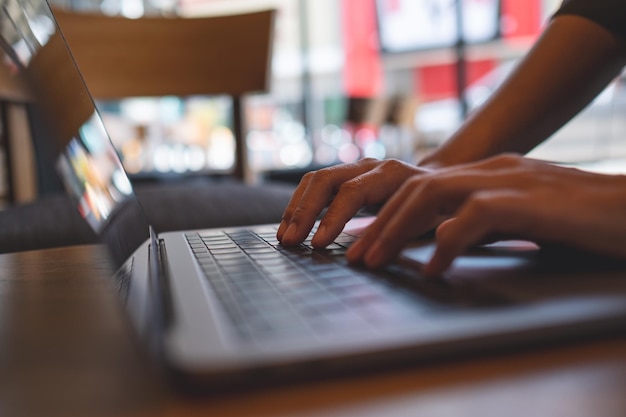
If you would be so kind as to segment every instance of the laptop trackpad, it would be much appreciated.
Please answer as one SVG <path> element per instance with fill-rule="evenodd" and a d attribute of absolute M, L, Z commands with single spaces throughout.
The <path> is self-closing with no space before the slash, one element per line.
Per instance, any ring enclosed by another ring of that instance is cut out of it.
<path fill-rule="evenodd" d="M 508 300 L 512 303 L 521 302 L 530 302 L 577 297 L 592 297 L 614 295 L 626 295 L 626 281 L 623 276 L 626 271 L 626 262 L 620 262 L 561 247 L 540 248 L 535 244 L 524 241 L 505 241 L 476 248 L 457 258 L 451 268 L 440 278 L 428 278 L 436 280 L 442 280 L 456 291 L 480 294 L 489 294 L 497 299 Z M 401 256 L 402 262 L 419 266 L 429 261 L 435 249 L 435 243 L 425 243 L 406 249 Z"/>

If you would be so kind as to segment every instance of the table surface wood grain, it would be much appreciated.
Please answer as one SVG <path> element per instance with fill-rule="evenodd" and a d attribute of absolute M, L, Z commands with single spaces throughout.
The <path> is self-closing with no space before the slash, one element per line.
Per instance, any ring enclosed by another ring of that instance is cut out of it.
<path fill-rule="evenodd" d="M 125 316 L 111 280 L 111 266 L 102 247 L 91 245 L 0 255 L 0 416 L 253 416 L 513 416 L 626 417 L 626 335 L 451 361 L 318 381 L 199 397 L 192 397 L 178 393 L 148 359 Z"/>

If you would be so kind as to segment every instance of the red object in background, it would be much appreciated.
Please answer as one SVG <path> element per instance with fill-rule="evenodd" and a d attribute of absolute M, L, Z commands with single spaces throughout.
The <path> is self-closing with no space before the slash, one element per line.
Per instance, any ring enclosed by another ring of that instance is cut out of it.
<path fill-rule="evenodd" d="M 378 43 L 375 0 L 342 0 L 342 23 L 345 55 L 344 76 L 344 94 L 350 97 L 373 97 L 378 96 L 382 93 L 383 77 L 381 61 Z"/>
<path fill-rule="evenodd" d="M 415 95 L 419 97 L 423 101 L 432 101 L 450 98 L 457 96 L 456 75 L 456 64 L 441 64 L 418 67 L 415 71 L 416 88 Z M 467 84 L 470 85 L 491 71 L 496 67 L 496 60 L 480 60 L 467 62 Z"/>
<path fill-rule="evenodd" d="M 380 95 L 383 89 L 383 75 L 378 40 L 375 0 L 342 0 L 342 21 L 345 56 L 344 77 L 345 95 L 353 97 L 372 97 Z M 521 41 L 525 43 L 539 35 L 543 26 L 541 0 L 502 0 L 502 37 L 509 42 Z M 426 101 L 456 97 L 456 86 L 455 63 L 418 67 L 415 71 L 416 81 L 415 94 Z M 467 62 L 467 80 L 468 86 L 497 66 L 496 59 Z M 388 0 L 387 7 L 396 7 L 396 0 Z"/>
<path fill-rule="evenodd" d="M 503 39 L 508 42 L 521 42 L 529 46 L 540 34 L 543 26 L 542 17 L 542 5 L 541 0 L 502 0 L 502 22 L 501 29 Z M 456 68 L 455 63 L 417 67 L 415 71 L 415 94 L 425 101 L 431 101 L 457 97 L 456 76 Z M 471 61 L 467 63 L 467 84 L 470 85 L 496 67 L 498 60 L 491 60 Z"/>
<path fill-rule="evenodd" d="M 502 0 L 502 21 L 501 28 L 503 39 L 513 41 L 520 38 L 535 38 L 540 34 L 543 25 L 542 18 L 542 5 L 541 0 L 526 0 L 522 1 L 516 0 Z"/>

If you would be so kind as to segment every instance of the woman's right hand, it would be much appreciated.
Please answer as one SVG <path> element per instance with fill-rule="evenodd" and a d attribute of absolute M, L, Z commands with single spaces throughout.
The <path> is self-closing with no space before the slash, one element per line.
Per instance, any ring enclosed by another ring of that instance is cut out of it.
<path fill-rule="evenodd" d="M 324 247 L 331 243 L 343 229 L 345 225 L 362 207 L 382 203 L 389 199 L 406 180 L 414 175 L 429 172 L 428 170 L 396 160 L 379 160 L 368 158 L 351 164 L 339 165 L 307 173 L 300 182 L 287 206 L 277 233 L 277 238 L 283 245 L 290 246 L 299 244 L 306 238 L 313 227 L 318 216 L 327 205 L 328 209 L 322 220 L 312 242 L 314 247 Z"/>

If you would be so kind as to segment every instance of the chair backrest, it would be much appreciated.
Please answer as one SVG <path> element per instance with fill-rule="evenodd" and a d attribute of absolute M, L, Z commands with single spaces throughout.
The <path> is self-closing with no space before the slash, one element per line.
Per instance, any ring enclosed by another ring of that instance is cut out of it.
<path fill-rule="evenodd" d="M 148 17 L 137 19 L 55 10 L 55 14 L 89 89 L 96 99 L 116 99 L 147 96 L 230 95 L 233 99 L 233 123 L 236 148 L 235 175 L 245 179 L 247 168 L 246 149 L 244 137 L 245 131 L 240 98 L 247 93 L 269 91 L 271 51 L 275 10 L 271 10 L 235 15 L 195 18 L 178 18 Z"/>

